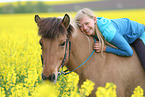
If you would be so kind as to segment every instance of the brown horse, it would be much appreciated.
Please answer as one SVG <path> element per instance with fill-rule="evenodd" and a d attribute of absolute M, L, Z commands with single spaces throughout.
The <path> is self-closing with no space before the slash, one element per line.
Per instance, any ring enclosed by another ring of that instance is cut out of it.
<path fill-rule="evenodd" d="M 94 41 L 92 37 L 89 37 L 84 34 L 77 28 L 75 29 L 74 25 L 70 24 L 70 19 L 69 17 L 66 13 L 62 20 L 61 19 L 52 17 L 50 18 L 41 18 L 37 15 L 35 15 L 35 21 L 39 28 L 39 32 L 38 30 L 39 35 L 41 35 L 40 43 L 42 47 L 43 68 L 42 77 L 44 79 L 49 79 L 53 81 L 57 80 L 58 73 L 59 67 L 60 69 L 62 63 L 64 63 L 70 71 L 74 69 L 85 61 L 93 50 L 93 45 Z M 80 83 L 81 85 L 84 80 L 88 79 L 92 80 L 95 84 L 95 88 L 90 96 L 95 97 L 95 92 L 97 87 L 100 86 L 104 86 L 106 82 L 112 82 L 117 85 L 117 96 L 120 97 L 130 97 L 133 92 L 133 91 L 136 86 L 141 86 L 145 91 L 145 72 L 137 57 L 136 53 L 134 52 L 133 56 L 129 57 L 122 57 L 112 54 L 108 53 L 104 53 L 105 58 L 100 55 L 102 54 L 98 53 L 94 53 L 90 59 L 82 66 L 74 71 L 78 74 L 79 74 L 80 79 Z M 69 42 L 68 43 L 68 38 L 71 42 L 71 46 Z M 71 47 L 71 51 L 68 49 Z"/>

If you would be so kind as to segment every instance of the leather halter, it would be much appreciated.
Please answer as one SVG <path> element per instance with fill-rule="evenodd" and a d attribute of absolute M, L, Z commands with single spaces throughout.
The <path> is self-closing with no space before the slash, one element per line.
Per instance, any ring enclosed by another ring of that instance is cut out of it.
<path fill-rule="evenodd" d="M 90 59 L 93 54 L 94 54 L 95 50 L 93 50 L 89 57 L 80 65 L 71 71 L 67 72 L 68 70 L 63 71 L 63 70 L 64 62 L 62 62 L 63 65 L 61 65 L 59 70 L 59 72 L 62 67 L 62 71 L 57 73 L 59 74 L 57 75 L 61 75 L 64 74 L 65 75 L 70 73 L 74 71 L 83 65 Z M 65 61 L 66 56 L 66 52 L 65 55 L 63 56 L 65 56 L 63 60 Z M 96 43 L 96 39 L 93 37 L 95 43 Z M 67 50 L 67 46 L 66 44 L 66 48 L 65 53 Z M 70 48 L 70 47 L 69 46 L 69 48 Z M 70 50 L 69 49 L 69 51 L 70 51 Z M 69 53 L 70 55 L 70 52 Z"/>
<path fill-rule="evenodd" d="M 68 47 L 68 41 L 69 43 L 69 54 L 68 59 L 70 56 L 71 44 L 71 42 L 68 38 L 67 36 L 66 43 L 65 52 L 64 57 L 58 72 L 58 75 L 65 74 L 66 71 L 63 71 L 64 63 L 66 59 Z M 60 73 L 60 69 L 62 68 L 62 71 Z"/>
<path fill-rule="evenodd" d="M 61 67 L 63 71 L 63 69 L 65 60 L 66 60 L 67 53 L 68 47 L 68 41 L 69 43 L 69 54 L 68 59 L 70 56 L 70 52 L 71 46 L 71 42 L 68 38 L 67 36 L 66 43 L 65 51 L 64 58 L 63 59 L 60 67 L 59 70 L 60 72 Z M 43 66 L 43 58 L 41 54 L 42 68 Z M 58 73 L 59 73 L 59 72 L 58 71 Z"/>
<path fill-rule="evenodd" d="M 68 70 L 63 71 L 64 63 L 66 59 L 68 47 L 68 41 L 69 43 L 69 54 L 68 59 L 70 57 L 71 43 L 71 42 L 68 38 L 67 36 L 66 43 L 65 52 L 64 57 L 62 61 L 61 65 L 58 72 L 58 76 L 64 74 L 65 75 L 70 73 L 74 71 L 86 63 L 91 57 L 95 51 L 93 50 L 89 57 L 80 65 L 71 71 L 67 72 Z M 41 54 L 42 68 L 43 66 L 43 59 Z M 96 44 L 96 40 L 93 36 L 93 38 Z M 62 69 L 60 73 L 60 71 L 61 67 Z"/>

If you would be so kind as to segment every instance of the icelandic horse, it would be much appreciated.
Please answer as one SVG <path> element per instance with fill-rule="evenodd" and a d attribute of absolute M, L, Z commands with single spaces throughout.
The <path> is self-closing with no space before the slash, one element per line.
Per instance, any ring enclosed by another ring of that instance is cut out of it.
<path fill-rule="evenodd" d="M 55 17 L 41 18 L 37 15 L 35 15 L 35 22 L 37 23 L 38 29 L 38 34 L 41 36 L 40 43 L 42 47 L 42 58 L 43 64 L 42 79 L 46 80 L 47 79 L 51 80 L 52 81 L 57 81 L 58 71 L 62 66 L 62 61 L 64 64 L 68 69 L 70 71 L 74 69 L 84 62 L 89 56 L 93 51 L 93 47 L 94 41 L 92 37 L 87 36 L 72 24 L 70 22 L 70 18 L 68 14 L 65 14 L 63 18 L 64 19 L 57 18 Z M 123 57 L 119 56 L 109 53 L 103 53 L 105 57 L 105 58 L 99 53 L 94 53 L 86 63 L 82 66 L 76 69 L 75 72 L 79 75 L 80 79 L 79 84 L 81 85 L 84 80 L 88 79 L 94 82 L 95 86 L 93 91 L 90 97 L 95 97 L 95 92 L 98 86 L 103 86 L 108 82 L 113 82 L 117 87 L 117 96 L 120 97 L 130 97 L 135 87 L 140 86 L 145 90 L 145 72 L 135 52 L 135 50 L 133 56 L 129 57 Z"/>

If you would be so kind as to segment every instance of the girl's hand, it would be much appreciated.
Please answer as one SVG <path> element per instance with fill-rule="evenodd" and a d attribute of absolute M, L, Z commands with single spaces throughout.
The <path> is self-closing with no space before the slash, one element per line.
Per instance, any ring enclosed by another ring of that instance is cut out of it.
<path fill-rule="evenodd" d="M 98 41 L 97 40 L 95 44 L 94 42 L 94 48 L 96 52 L 101 52 L 101 43 Z M 106 51 L 106 45 L 104 45 L 104 47 L 103 51 Z"/>

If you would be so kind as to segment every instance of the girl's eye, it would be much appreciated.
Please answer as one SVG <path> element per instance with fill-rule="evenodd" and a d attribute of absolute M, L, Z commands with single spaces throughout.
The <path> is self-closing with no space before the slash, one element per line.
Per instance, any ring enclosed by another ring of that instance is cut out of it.
<path fill-rule="evenodd" d="M 80 25 L 80 27 L 83 27 L 83 25 Z"/>
<path fill-rule="evenodd" d="M 84 26 L 82 25 L 78 25 L 80 28 Z"/>
<path fill-rule="evenodd" d="M 60 46 L 63 46 L 61 47 L 65 46 L 65 42 L 66 44 L 65 40 Z"/>
<path fill-rule="evenodd" d="M 86 22 L 85 25 L 88 25 L 89 23 L 90 22 Z"/>

